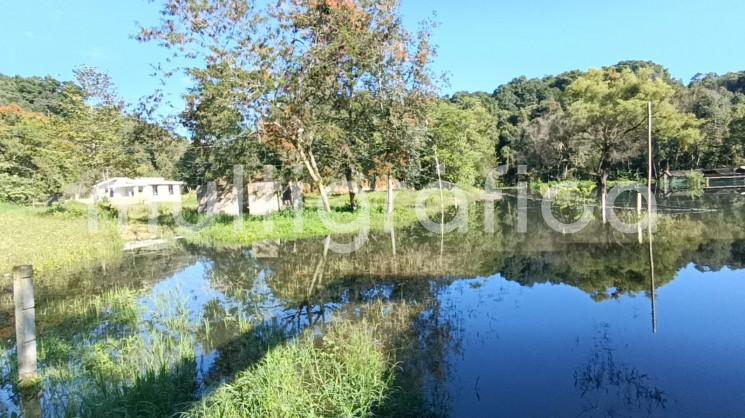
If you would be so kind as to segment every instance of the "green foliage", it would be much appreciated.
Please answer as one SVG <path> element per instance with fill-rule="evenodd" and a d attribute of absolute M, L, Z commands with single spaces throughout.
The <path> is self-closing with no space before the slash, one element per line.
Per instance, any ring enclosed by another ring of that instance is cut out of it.
<path fill-rule="evenodd" d="M 61 189 L 71 179 L 74 168 L 72 161 L 76 158 L 70 145 L 59 137 L 51 120 L 43 115 L 25 111 L 16 105 L 0 106 L 0 200 L 24 203 L 43 199 Z"/>
<path fill-rule="evenodd" d="M 690 171 L 686 176 L 686 181 L 688 190 L 692 193 L 702 193 L 705 187 L 705 178 L 702 172 L 695 171 Z"/>
<path fill-rule="evenodd" d="M 58 114 L 62 111 L 62 101 L 64 101 L 64 91 L 69 87 L 73 87 L 71 83 L 61 82 L 49 76 L 43 78 L 39 77 L 32 77 L 26 78 L 19 76 L 11 77 L 0 74 L 0 106 L 6 105 L 15 104 L 30 112 L 39 113 L 47 116 Z"/>
<path fill-rule="evenodd" d="M 306 210 L 300 214 L 302 218 L 299 229 L 294 211 L 281 212 L 268 217 L 259 217 L 245 216 L 241 226 L 236 228 L 234 217 L 216 217 L 206 226 L 197 230 L 182 229 L 177 232 L 188 242 L 199 245 L 225 247 L 236 247 L 269 240 L 287 240 L 314 237 L 323 237 L 333 233 L 358 233 L 361 228 L 361 213 L 348 211 L 345 198 L 339 196 L 331 197 L 332 210 L 327 216 L 319 213 L 318 197 L 308 199 Z M 417 196 L 415 192 L 398 191 L 396 198 L 397 205 L 393 213 L 393 220 L 395 227 L 405 227 L 418 222 L 415 206 Z M 374 231 L 384 230 L 388 216 L 384 209 L 386 201 L 385 192 L 366 193 L 369 204 L 369 228 Z M 425 203 L 426 212 L 430 214 L 437 213 L 440 209 L 439 199 L 430 198 Z M 445 193 L 445 207 L 454 206 L 454 197 L 449 193 Z M 325 222 L 340 226 L 333 231 Z M 201 217 L 194 221 L 205 221 Z"/>
<path fill-rule="evenodd" d="M 656 174 L 662 170 L 734 164 L 739 152 L 738 141 L 729 132 L 734 107 L 739 101 L 733 93 L 712 83 L 696 83 L 687 88 L 674 80 L 663 66 L 647 61 L 623 61 L 616 65 L 586 72 L 575 71 L 539 79 L 518 78 L 497 89 L 493 95 L 497 103 L 497 124 L 499 132 L 497 156 L 502 164 L 527 164 L 533 176 L 543 180 L 558 179 L 594 179 L 600 183 L 610 176 L 637 178 L 646 172 L 646 149 L 647 101 L 653 104 Z"/>
<path fill-rule="evenodd" d="M 164 0 L 161 20 L 157 26 L 142 29 L 138 37 L 140 41 L 157 41 L 184 59 L 187 72 L 196 82 L 187 100 L 189 108 L 182 118 L 192 130 L 193 147 L 188 154 L 187 169 L 193 169 L 196 181 L 227 175 L 234 162 L 244 164 L 251 176 L 261 164 L 281 162 L 287 168 L 299 165 L 304 168 L 311 183 L 319 190 L 325 212 L 331 211 L 324 186 L 330 177 L 344 173 L 349 181 L 354 171 L 365 170 L 369 174 L 393 174 L 402 178 L 416 170 L 426 100 L 433 96 L 428 66 L 433 52 L 427 27 L 415 35 L 406 31 L 400 18 L 399 3 L 395 0 L 351 2 L 299 2 L 282 0 L 266 6 L 251 7 L 239 0 L 190 3 Z M 268 145 L 272 155 L 262 155 L 256 140 Z M 287 175 L 298 178 L 298 169 Z"/>
<path fill-rule="evenodd" d="M 160 318 L 158 308 L 149 311 L 150 320 L 145 322 L 139 292 L 124 288 L 86 297 L 84 303 L 76 303 L 84 298 L 77 297 L 73 303 L 65 306 L 62 311 L 47 308 L 40 311 L 39 318 L 46 326 L 51 318 L 53 325 L 44 327 L 39 340 L 42 382 L 49 397 L 45 405 L 46 412 L 54 416 L 85 417 L 118 417 L 122 416 L 155 417 L 169 416 L 183 409 L 193 400 L 196 389 L 195 371 L 196 367 L 194 339 L 190 331 L 185 328 L 183 318 L 169 316 L 170 324 Z M 50 316 L 64 315 L 67 319 L 59 323 Z"/>
<path fill-rule="evenodd" d="M 478 99 L 471 97 L 462 97 L 453 102 L 439 101 L 430 107 L 428 117 L 431 127 L 429 131 L 430 140 L 427 146 L 437 150 L 439 160 L 443 168 L 443 179 L 453 183 L 468 185 L 473 185 L 496 165 L 495 150 L 497 138 L 496 127 L 491 116 Z M 424 184 L 432 182 L 435 177 L 434 159 L 431 151 L 426 151 L 427 157 L 422 158 L 423 172 L 427 181 L 420 181 Z"/>
<path fill-rule="evenodd" d="M 550 181 L 548 182 L 534 181 L 529 184 L 529 188 L 531 192 L 540 196 L 546 196 L 549 191 L 553 189 L 557 192 L 554 198 L 561 201 L 572 200 L 576 202 L 578 200 L 585 200 L 594 199 L 597 184 L 592 181 Z"/>
<path fill-rule="evenodd" d="M 683 150 L 691 149 L 701 138 L 697 122 L 693 116 L 679 111 L 673 102 L 675 89 L 661 78 L 657 78 L 652 68 L 643 67 L 636 72 L 628 70 L 607 70 L 603 71 L 591 70 L 569 86 L 568 93 L 571 100 L 568 110 L 571 118 L 577 125 L 586 142 L 589 167 L 598 167 L 589 173 L 599 177 L 607 176 L 609 172 L 630 161 L 639 161 L 645 150 L 647 127 L 647 103 L 651 101 L 654 115 L 654 135 L 660 147 L 672 147 Z"/>
<path fill-rule="evenodd" d="M 5 173 L 0 173 L 0 201 L 26 203 L 34 201 L 44 197 L 43 193 L 39 189 L 34 179 L 22 177 Z"/>

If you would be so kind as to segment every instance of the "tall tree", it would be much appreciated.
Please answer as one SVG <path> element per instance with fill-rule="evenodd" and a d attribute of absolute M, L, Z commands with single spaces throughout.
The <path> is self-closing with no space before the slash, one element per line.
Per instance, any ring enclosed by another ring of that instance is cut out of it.
<path fill-rule="evenodd" d="M 169 0 L 164 2 L 162 25 L 142 29 L 138 39 L 145 41 L 156 40 L 187 60 L 188 72 L 200 86 L 214 84 L 224 86 L 220 98 L 221 115 L 240 118 L 233 125 L 256 133 L 260 140 L 301 162 L 320 194 L 324 209 L 330 211 L 324 175 L 342 160 L 347 170 L 356 164 L 355 145 L 357 141 L 355 106 L 372 102 L 389 115 L 393 77 L 410 76 L 404 82 L 407 89 L 424 80 L 424 73 L 413 70 L 415 63 L 427 63 L 429 54 L 424 46 L 427 37 L 420 37 L 416 49 L 401 27 L 397 0 L 374 1 L 370 0 L 281 0 L 263 10 L 240 0 L 192 2 Z M 366 91 L 377 100 L 361 101 L 355 98 Z"/>
<path fill-rule="evenodd" d="M 45 115 L 26 111 L 16 105 L 0 106 L 0 200 L 24 203 L 45 198 L 50 195 L 60 193 L 65 185 L 74 178 L 76 157 L 79 155 L 74 145 L 66 141 L 58 135 L 51 121 Z"/>
<path fill-rule="evenodd" d="M 579 130 L 589 158 L 590 173 L 595 176 L 603 193 L 607 192 L 607 181 L 611 170 L 618 169 L 620 164 L 627 164 L 643 156 L 643 150 L 646 143 L 647 103 L 652 101 L 654 112 L 654 135 L 661 147 L 674 143 L 685 149 L 695 145 L 701 137 L 695 117 L 678 110 L 673 103 L 674 88 L 661 77 L 656 77 L 653 68 L 642 67 L 637 72 L 627 69 L 592 70 L 579 78 L 568 87 L 570 102 L 568 111 Z"/>
<path fill-rule="evenodd" d="M 489 170 L 494 168 L 496 164 L 495 148 L 497 139 L 496 127 L 493 118 L 477 97 L 458 97 L 454 102 L 446 101 L 439 101 L 431 106 L 428 115 L 430 126 L 428 134 L 429 140 L 428 146 L 437 150 L 440 163 L 444 166 L 442 178 L 455 184 L 474 185 Z M 432 158 L 423 157 L 425 178 L 435 172 L 433 166 L 434 162 Z"/>
<path fill-rule="evenodd" d="M 64 93 L 67 88 L 75 87 L 72 83 L 59 81 L 51 77 L 24 77 L 18 76 L 12 77 L 0 75 L 0 105 L 7 105 L 14 104 L 29 112 L 34 112 L 49 116 L 58 114 L 61 110 L 61 103 L 64 99 Z"/>

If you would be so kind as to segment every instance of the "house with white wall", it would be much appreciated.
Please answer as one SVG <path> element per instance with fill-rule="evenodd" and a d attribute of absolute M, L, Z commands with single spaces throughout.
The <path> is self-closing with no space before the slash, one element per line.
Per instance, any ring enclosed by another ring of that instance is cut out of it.
<path fill-rule="evenodd" d="M 181 202 L 182 191 L 184 183 L 179 181 L 173 181 L 155 177 L 133 179 L 124 177 L 114 177 L 98 183 L 93 188 L 93 197 L 95 201 L 108 201 L 113 204 L 164 203 Z"/>

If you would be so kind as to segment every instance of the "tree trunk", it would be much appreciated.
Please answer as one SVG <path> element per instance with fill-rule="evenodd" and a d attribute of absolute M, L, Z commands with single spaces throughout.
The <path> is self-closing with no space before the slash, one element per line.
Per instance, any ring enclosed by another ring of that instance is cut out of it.
<path fill-rule="evenodd" d="M 321 181 L 318 185 L 323 208 L 326 213 L 330 213 L 331 211 L 330 204 L 327 192 L 325 187 L 323 183 Z"/>
<path fill-rule="evenodd" d="M 601 192 L 603 195 L 607 195 L 608 189 L 608 173 L 604 171 L 601 175 L 600 182 L 600 186 Z"/>
<path fill-rule="evenodd" d="M 311 152 L 306 153 L 302 147 L 298 147 L 299 154 L 311 178 L 318 189 L 321 198 L 323 209 L 327 214 L 331 212 L 330 204 L 325 186 L 316 165 L 315 160 Z"/>
<path fill-rule="evenodd" d="M 394 210 L 394 203 L 393 182 L 392 175 L 389 173 L 387 177 L 387 199 L 386 214 L 392 214 Z"/>
<path fill-rule="evenodd" d="M 347 167 L 345 171 L 345 175 L 348 189 L 350 207 L 352 211 L 356 211 L 357 207 L 356 202 L 356 189 L 353 178 L 353 173 L 351 167 Z"/>
<path fill-rule="evenodd" d="M 603 223 L 606 223 L 607 215 L 607 203 L 608 181 L 608 175 L 607 171 L 603 171 L 601 175 L 600 181 L 601 195 L 601 207 Z"/>

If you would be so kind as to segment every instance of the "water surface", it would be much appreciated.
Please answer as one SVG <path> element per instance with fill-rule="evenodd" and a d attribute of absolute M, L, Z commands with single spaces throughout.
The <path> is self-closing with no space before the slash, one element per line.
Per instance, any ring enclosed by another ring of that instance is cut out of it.
<path fill-rule="evenodd" d="M 38 285 L 41 373 L 52 376 L 44 385 L 39 405 L 46 416 L 57 416 L 72 408 L 78 392 L 100 392 L 104 386 L 129 388 L 133 381 L 90 351 L 109 359 L 134 347 L 157 347 L 159 363 L 178 371 L 190 399 L 202 397 L 260 359 L 266 351 L 308 329 L 322 332 L 324 324 L 336 317 L 358 318 L 380 309 L 379 321 L 405 306 L 410 315 L 410 349 L 401 352 L 396 405 L 382 405 L 387 414 L 466 417 L 575 417 L 580 416 L 745 417 L 745 259 L 745 204 L 735 195 L 718 195 L 696 200 L 681 198 L 664 200 L 659 205 L 667 209 L 651 242 L 645 232 L 641 244 L 636 234 L 622 234 L 596 220 L 578 235 L 553 231 L 537 217 L 537 208 L 531 205 L 527 234 L 517 233 L 515 202 L 500 202 L 493 233 L 483 230 L 480 211 L 472 211 L 469 231 L 440 236 L 418 227 L 396 228 L 394 234 L 376 233 L 354 254 L 337 254 L 329 250 L 329 239 L 344 241 L 347 237 L 264 243 L 248 248 L 218 250 L 186 246 L 128 254 L 121 263 L 89 275 L 80 273 L 64 284 Z M 10 339 L 2 356 L 3 384 L 1 409 L 9 415 L 27 408 L 14 385 L 14 348 Z M 115 297 L 110 314 L 92 316 L 64 309 L 77 295 L 103 295 L 115 288 L 133 292 Z M 681 209 L 693 207 L 710 211 L 687 212 Z"/>

